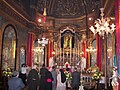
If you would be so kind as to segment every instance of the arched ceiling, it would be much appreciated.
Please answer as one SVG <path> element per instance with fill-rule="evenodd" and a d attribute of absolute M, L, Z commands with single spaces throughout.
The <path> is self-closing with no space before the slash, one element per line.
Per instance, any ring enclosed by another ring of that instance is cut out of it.
<path fill-rule="evenodd" d="M 44 8 L 45 6 L 47 11 L 47 16 L 50 16 L 56 18 L 78 18 L 86 14 L 86 10 L 88 14 L 98 11 L 99 6 L 100 8 L 100 2 L 101 4 L 100 0 L 38 0 L 37 7 L 37 11 L 41 14 L 43 14 Z"/>

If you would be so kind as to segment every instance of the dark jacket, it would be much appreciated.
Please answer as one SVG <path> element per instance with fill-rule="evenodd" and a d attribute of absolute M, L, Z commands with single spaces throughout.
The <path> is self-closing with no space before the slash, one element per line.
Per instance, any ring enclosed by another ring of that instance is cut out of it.
<path fill-rule="evenodd" d="M 75 70 L 72 74 L 72 80 L 71 84 L 72 82 L 72 87 L 74 87 L 79 86 L 80 82 L 80 73 L 76 71 Z"/>
<path fill-rule="evenodd" d="M 28 90 L 37 90 L 37 88 L 39 84 L 39 76 L 37 70 L 33 69 L 32 68 L 29 72 L 27 80 L 28 86 Z"/>

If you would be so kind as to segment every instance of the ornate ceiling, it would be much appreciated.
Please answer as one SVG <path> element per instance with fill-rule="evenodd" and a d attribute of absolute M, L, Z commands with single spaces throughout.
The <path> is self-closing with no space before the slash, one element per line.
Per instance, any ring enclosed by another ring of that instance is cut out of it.
<path fill-rule="evenodd" d="M 88 14 L 95 12 L 97 11 L 100 6 L 100 0 L 38 0 L 37 7 L 38 12 L 42 14 L 43 14 L 44 7 L 46 6 L 47 10 L 47 16 L 49 16 L 57 18 L 78 18 L 86 14 L 86 10 Z"/>
<path fill-rule="evenodd" d="M 8 12 L 6 13 L 8 14 L 16 20 L 25 26 L 31 29 L 31 32 L 33 29 L 33 32 L 39 35 L 39 34 L 44 33 L 49 36 L 49 34 L 55 36 L 56 33 L 59 33 L 60 30 L 68 26 L 74 28 L 75 28 L 76 32 L 80 33 L 80 35 L 83 31 L 84 33 L 89 31 L 88 29 L 90 25 L 92 25 L 95 19 L 100 18 L 100 10 L 98 10 L 102 7 L 104 7 L 105 11 L 105 16 L 114 16 L 114 0 L 11 0 L 1 0 L 5 3 L 3 5 L 2 1 L 1 4 L 0 4 L 2 8 L 0 9 L 4 12 Z M 44 9 L 46 6 L 47 19 L 46 23 L 42 23 L 43 25 L 44 26 L 39 26 L 37 20 L 39 17 L 43 18 L 43 15 Z M 90 17 L 93 19 L 91 21 L 87 19 Z M 7 11 L 12 11 L 10 12 Z"/>

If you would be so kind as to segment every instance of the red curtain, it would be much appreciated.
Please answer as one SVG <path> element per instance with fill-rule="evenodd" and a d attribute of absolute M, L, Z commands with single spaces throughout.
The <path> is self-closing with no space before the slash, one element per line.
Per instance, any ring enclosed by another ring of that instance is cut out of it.
<path fill-rule="evenodd" d="M 27 50 L 27 55 L 26 53 L 27 57 L 26 55 L 27 61 L 26 62 L 29 67 L 31 67 L 33 62 L 32 61 L 33 55 L 33 51 L 34 39 L 34 34 L 30 32 L 28 33 L 28 37 Z"/>
<path fill-rule="evenodd" d="M 102 62 L 101 64 L 102 60 L 101 61 L 102 57 L 102 40 L 97 33 L 96 38 L 96 47 L 97 51 L 97 55 L 96 59 L 97 57 L 96 61 L 97 59 L 96 63 L 100 70 L 101 70 Z"/>
<path fill-rule="evenodd" d="M 86 68 L 88 68 L 88 62 L 86 49 L 86 40 L 83 40 L 82 45 L 83 57 L 86 58 Z"/>
<path fill-rule="evenodd" d="M 49 67 L 49 62 L 51 61 L 49 61 L 52 56 L 53 58 L 53 53 L 52 55 L 53 49 L 53 43 L 50 41 L 49 40 L 48 47 L 48 65 Z"/>

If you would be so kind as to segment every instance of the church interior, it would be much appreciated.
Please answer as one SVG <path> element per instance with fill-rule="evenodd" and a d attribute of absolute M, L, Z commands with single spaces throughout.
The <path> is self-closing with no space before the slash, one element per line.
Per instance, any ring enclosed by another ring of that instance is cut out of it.
<path fill-rule="evenodd" d="M 119 18 L 120 16 L 120 10 L 119 12 L 120 0 L 0 0 L 0 80 L 0 84 L 2 83 L 3 71 L 7 69 L 18 70 L 22 67 L 20 66 L 25 63 L 27 66 L 32 67 L 36 63 L 40 68 L 44 63 L 46 67 L 50 67 L 55 64 L 59 68 L 64 68 L 67 66 L 72 69 L 76 67 L 82 71 L 82 76 L 86 76 L 89 77 L 90 75 L 85 73 L 92 72 L 98 69 L 98 71 L 102 73 L 105 78 L 105 89 L 107 90 L 109 85 L 109 79 L 113 74 L 113 67 L 117 67 L 118 77 L 120 74 L 120 57 L 119 53 L 120 49 L 120 42 L 119 38 L 120 30 L 119 32 L 120 24 Z M 118 82 L 120 84 L 119 77 Z"/>

